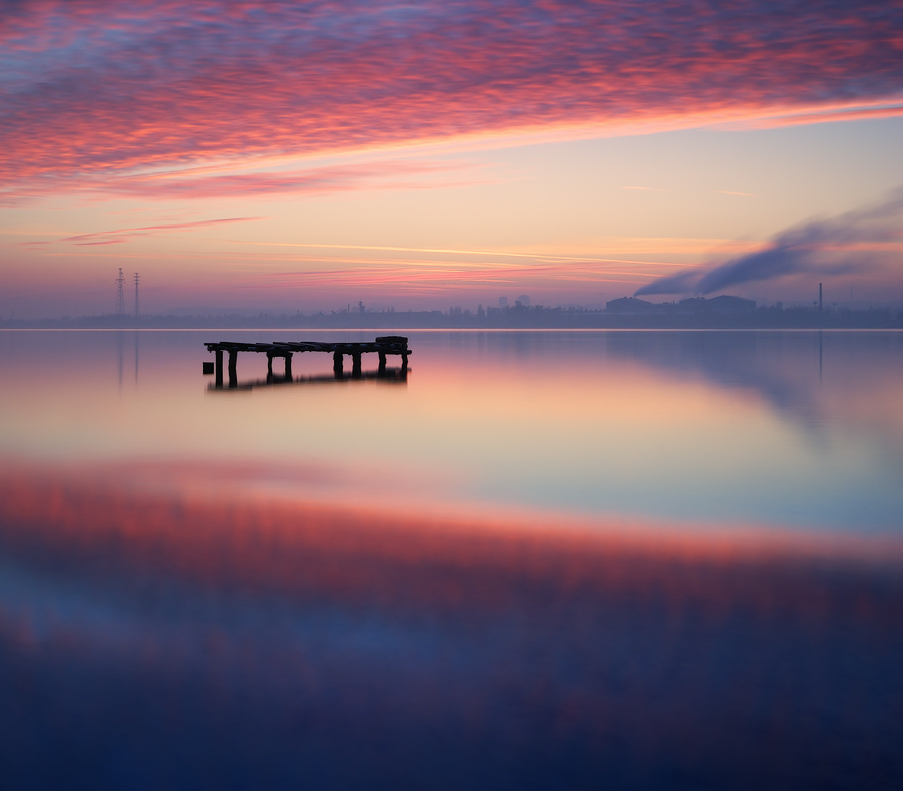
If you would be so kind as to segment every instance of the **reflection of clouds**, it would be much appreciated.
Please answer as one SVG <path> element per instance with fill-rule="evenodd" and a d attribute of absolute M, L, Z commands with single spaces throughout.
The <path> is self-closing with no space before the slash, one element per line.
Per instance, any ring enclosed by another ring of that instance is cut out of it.
<path fill-rule="evenodd" d="M 702 377 L 719 389 L 754 392 L 778 414 L 817 434 L 826 430 L 847 428 L 866 433 L 869 437 L 903 449 L 903 412 L 897 407 L 903 394 L 903 333 L 892 332 L 698 331 L 610 331 L 587 332 L 525 332 L 453 333 L 420 337 L 416 343 L 441 347 L 442 357 L 454 359 L 446 367 L 464 365 L 484 379 L 506 368 L 512 377 L 521 377 L 525 392 L 534 392 L 546 384 L 534 381 L 530 370 L 511 363 L 515 360 L 542 367 L 546 381 L 556 385 L 568 378 L 574 381 L 573 387 L 558 389 L 558 403 L 567 403 L 576 415 L 590 406 L 573 400 L 589 364 L 611 382 L 624 375 L 622 368 L 612 374 L 607 367 L 611 361 L 640 364 L 681 379 Z M 653 407 L 642 402 L 642 397 L 659 398 L 659 389 L 646 383 L 642 391 L 629 391 L 625 397 L 649 413 Z M 616 405 L 625 414 L 632 414 L 630 402 Z M 600 391 L 595 385 L 589 392 L 597 399 Z"/>
<path fill-rule="evenodd" d="M 117 333 L 15 333 L 0 343 L 6 376 L 0 397 L 6 415 L 5 458 L 66 458 L 116 462 L 118 480 L 164 492 L 238 490 L 325 501 L 464 512 L 487 507 L 544 509 L 575 514 L 615 513 L 833 529 L 896 532 L 900 521 L 900 413 L 892 396 L 900 391 L 898 334 L 823 333 L 823 377 L 819 385 L 816 333 L 538 332 L 417 333 L 413 341 L 417 371 L 406 388 L 380 387 L 366 379 L 354 387 L 273 387 L 233 396 L 207 393 L 200 369 L 204 340 L 366 339 L 361 333 L 146 333 L 141 335 L 141 389 L 124 386 L 121 400 L 116 388 Z M 332 362 L 321 355 L 304 355 L 295 361 L 295 375 L 328 373 Z M 242 379 L 265 375 L 266 360 L 250 355 L 238 363 Z M 195 461 L 140 468 L 145 459 Z"/>
<path fill-rule="evenodd" d="M 896 456 L 903 456 L 903 414 L 898 407 L 903 391 L 903 335 L 898 333 L 768 332 L 654 332 L 606 334 L 606 349 L 620 358 L 639 361 L 683 376 L 701 374 L 709 381 L 726 388 L 754 390 L 779 414 L 801 424 L 816 437 L 835 429 L 863 432 Z"/>
<path fill-rule="evenodd" d="M 256 772 L 263 755 L 269 768 L 295 777 L 297 755 L 320 787 L 341 786 L 334 773 L 344 766 L 346 785 L 391 786 L 402 772 L 407 786 L 454 787 L 488 777 L 501 787 L 561 787 L 563 777 L 579 777 L 581 786 L 687 772 L 704 785 L 766 784 L 793 776 L 797 784 L 822 777 L 903 777 L 895 748 L 901 695 L 899 626 L 903 597 L 898 566 L 818 560 L 774 546 L 648 541 L 392 518 L 380 513 L 230 500 L 220 504 L 135 494 L 46 470 L 3 474 L 0 480 L 0 670 L 5 713 L 17 722 L 20 765 L 37 772 L 48 756 L 81 751 L 73 774 L 102 771 L 112 750 L 128 749 L 131 763 L 152 778 L 202 769 L 209 780 Z M 92 734 L 82 746 L 77 721 Z"/>

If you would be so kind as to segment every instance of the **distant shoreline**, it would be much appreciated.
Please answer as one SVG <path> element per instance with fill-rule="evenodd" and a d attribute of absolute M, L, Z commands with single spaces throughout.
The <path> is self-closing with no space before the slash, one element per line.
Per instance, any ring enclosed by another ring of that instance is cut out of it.
<path fill-rule="evenodd" d="M 280 314 L 184 316 L 153 315 L 139 318 L 116 315 L 89 316 L 57 319 L 8 319 L 0 322 L 0 329 L 171 330 L 217 329 L 266 330 L 458 330 L 592 330 L 615 329 L 655 330 L 856 329 L 903 329 L 903 308 L 878 308 L 859 310 L 796 308 L 760 308 L 742 314 L 618 313 L 601 310 L 574 310 L 531 307 L 497 310 L 481 315 L 464 312 L 339 312 L 327 314 Z"/>

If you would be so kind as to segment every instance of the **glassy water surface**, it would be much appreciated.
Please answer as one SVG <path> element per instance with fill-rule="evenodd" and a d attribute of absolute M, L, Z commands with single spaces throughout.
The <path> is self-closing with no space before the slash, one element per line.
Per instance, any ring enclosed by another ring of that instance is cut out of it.
<path fill-rule="evenodd" d="M 268 382 L 264 355 L 238 355 L 238 388 L 217 390 L 202 370 L 205 340 L 372 339 L 373 333 L 192 332 L 7 332 L 0 335 L 0 783 L 3 789 L 270 788 L 554 789 L 895 788 L 903 786 L 903 562 L 903 333 L 410 332 L 411 369 L 406 377 L 335 381 L 329 355 L 294 355 L 293 382 Z"/>
<path fill-rule="evenodd" d="M 205 340 L 275 340 L 326 337 L 315 333 L 204 332 L 6 333 L 0 336 L 2 430 L 0 450 L 8 461 L 113 465 L 124 479 L 153 464 L 159 476 L 185 477 L 189 468 L 209 478 L 327 501 L 477 512 L 504 509 L 588 517 L 608 516 L 718 524 L 897 534 L 903 522 L 903 342 L 901 333 L 721 333 L 623 332 L 411 333 L 411 372 L 405 381 L 333 381 L 329 354 L 295 354 L 292 384 L 217 392 L 201 373 Z M 240 385 L 266 380 L 266 355 L 241 354 L 237 365 Z M 332 333 L 328 338 L 373 339 L 365 333 Z"/>

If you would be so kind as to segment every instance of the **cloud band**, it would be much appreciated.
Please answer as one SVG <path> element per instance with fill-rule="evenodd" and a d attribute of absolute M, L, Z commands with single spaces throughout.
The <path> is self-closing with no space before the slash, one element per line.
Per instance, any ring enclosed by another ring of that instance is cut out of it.
<path fill-rule="evenodd" d="M 321 152 L 470 134 L 623 121 L 647 121 L 696 113 L 756 116 L 787 108 L 866 103 L 899 94 L 903 78 L 903 3 L 871 0 L 850 6 L 822 0 L 773 4 L 759 0 L 624 2 L 437 0 L 400 5 L 383 0 L 340 2 L 204 2 L 188 4 L 140 0 L 118 3 L 27 1 L 4 4 L 0 16 L 0 176 L 6 183 L 33 184 L 90 173 L 259 154 Z"/>

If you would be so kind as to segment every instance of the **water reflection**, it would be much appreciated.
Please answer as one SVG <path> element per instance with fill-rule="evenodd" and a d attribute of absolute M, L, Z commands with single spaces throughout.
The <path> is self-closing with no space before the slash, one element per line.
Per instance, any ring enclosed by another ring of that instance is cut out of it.
<path fill-rule="evenodd" d="M 796 422 L 809 431 L 817 434 L 841 425 L 860 431 L 867 431 L 871 438 L 882 443 L 899 458 L 903 458 L 903 412 L 891 406 L 903 396 L 903 332 L 844 333 L 819 331 L 812 332 L 650 333 L 613 333 L 606 337 L 607 351 L 621 359 L 641 362 L 682 377 L 697 375 L 720 387 L 756 392 L 779 414 Z"/>
<path fill-rule="evenodd" d="M 442 337 L 418 337 L 416 342 L 440 345 L 459 362 L 467 360 L 504 366 L 519 365 L 541 366 L 547 375 L 573 380 L 587 369 L 621 375 L 609 367 L 615 362 L 644 366 L 677 382 L 700 379 L 719 389 L 740 393 L 751 393 L 761 398 L 775 413 L 814 433 L 840 425 L 868 431 L 871 438 L 892 439 L 903 452 L 903 413 L 894 407 L 903 397 L 903 333 L 895 331 L 838 332 L 832 331 L 610 331 L 586 333 L 556 332 L 480 333 L 457 333 Z"/>
<path fill-rule="evenodd" d="M 898 384 L 903 372 L 903 333 L 836 333 L 816 332 L 645 333 L 612 333 L 606 337 L 607 349 L 617 357 L 638 361 L 683 375 L 699 373 L 718 386 L 755 389 L 780 411 L 795 415 L 812 414 L 819 410 L 819 385 L 824 383 L 825 349 L 829 357 L 828 385 L 840 389 L 851 384 L 861 386 L 869 380 Z"/>
<path fill-rule="evenodd" d="M 4 700 L 0 749 L 6 788 L 137 788 L 630 788 L 895 787 L 902 779 L 901 738 L 903 577 L 896 555 L 880 563 L 765 544 L 676 539 L 668 541 L 520 530 L 514 525 L 425 521 L 363 511 L 139 494 L 69 470 L 22 468 L 0 473 L 0 694 Z"/>
<path fill-rule="evenodd" d="M 210 332 L 197 333 L 135 332 L 135 364 L 141 363 L 141 387 L 117 387 L 109 378 L 109 360 L 122 363 L 121 333 L 0 333 L 0 362 L 6 375 L 0 385 L 0 454 L 3 458 L 94 460 L 132 464 L 143 459 L 242 461 L 259 465 L 318 465 L 329 469 L 354 468 L 361 478 L 377 479 L 388 469 L 400 479 L 419 481 L 405 496 L 437 510 L 507 508 L 586 516 L 631 515 L 647 518 L 839 530 L 899 532 L 903 523 L 903 410 L 903 333 L 771 332 L 538 332 L 410 333 L 418 362 L 416 378 L 360 376 L 359 386 L 337 387 L 328 355 L 296 355 L 291 387 L 276 371 L 269 379 L 264 354 L 242 359 L 242 392 L 255 395 L 247 399 L 203 398 L 208 391 L 200 370 Z M 255 342 L 297 339 L 299 333 L 221 333 L 228 341 Z M 316 335 L 328 342 L 373 340 L 369 332 Z"/>
<path fill-rule="evenodd" d="M 118 390 L 122 394 L 125 371 L 126 337 L 125 331 L 115 331 L 116 347 L 116 363 Z M 141 333 L 132 331 L 133 341 L 134 386 L 137 388 L 139 376 L 139 338 Z"/>
<path fill-rule="evenodd" d="M 117 348 L 117 362 L 118 384 L 119 391 L 121 394 L 123 382 L 123 353 L 124 341 L 122 332 L 116 332 Z"/>
<path fill-rule="evenodd" d="M 122 383 L 128 339 L 121 333 L 0 333 L 0 776 L 4 788 L 628 788 L 899 787 L 903 782 L 903 639 L 903 411 L 903 335 L 891 333 L 411 333 L 418 375 L 336 379 L 326 355 L 302 355 L 290 377 L 266 372 L 266 360 L 243 361 L 245 398 L 208 397 L 201 376 L 204 333 L 134 333 L 135 388 Z"/>
<path fill-rule="evenodd" d="M 387 367 L 383 370 L 369 371 L 362 371 L 352 376 L 339 373 L 324 375 L 297 376 L 274 373 L 268 373 L 265 379 L 259 379 L 247 381 L 241 381 L 236 377 L 234 382 L 227 384 L 212 382 L 208 383 L 207 390 L 213 392 L 225 392 L 249 390 L 275 386 L 298 385 L 324 385 L 344 383 L 350 383 L 366 380 L 375 380 L 381 383 L 406 385 L 411 369 Z"/>

